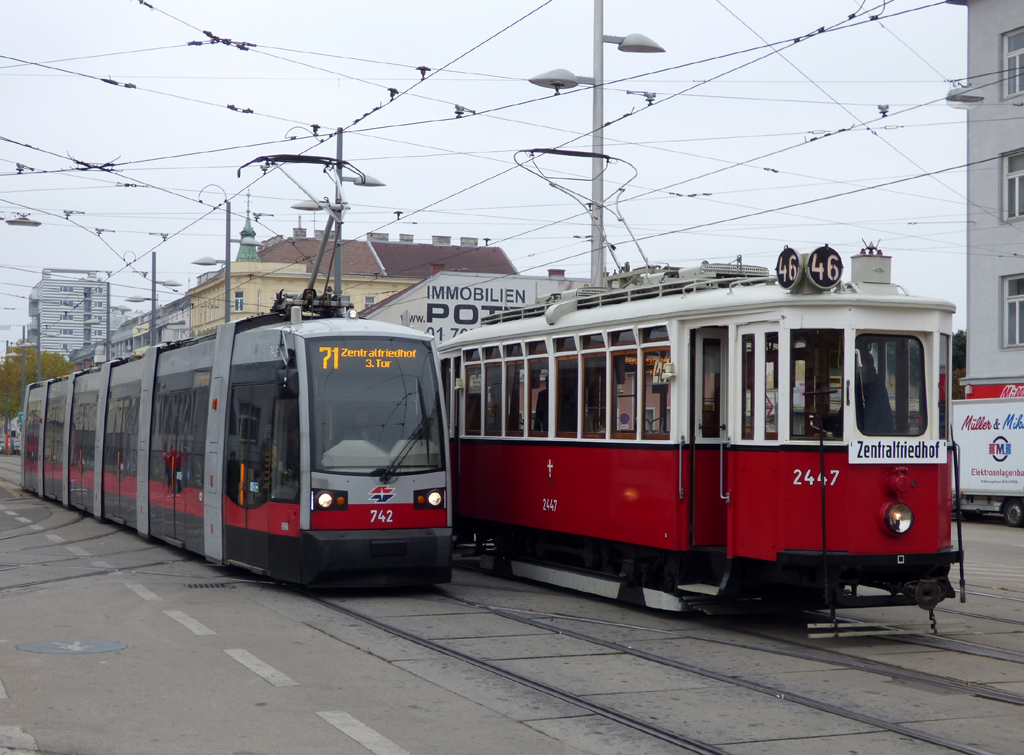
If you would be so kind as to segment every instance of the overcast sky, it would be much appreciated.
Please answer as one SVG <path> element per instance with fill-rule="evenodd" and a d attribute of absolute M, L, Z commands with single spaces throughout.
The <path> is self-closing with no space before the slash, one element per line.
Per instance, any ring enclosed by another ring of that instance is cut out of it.
<path fill-rule="evenodd" d="M 45 267 L 111 271 L 114 303 L 149 290 L 150 253 L 157 253 L 159 278 L 191 283 L 206 269 L 190 263 L 202 257 L 224 258 L 225 194 L 232 200 L 234 237 L 242 227 L 248 193 L 259 241 L 297 226 L 322 227 L 325 217 L 289 209 L 305 196 L 281 172 L 239 167 L 259 156 L 284 153 L 334 156 L 334 130 L 343 128 L 343 157 L 387 185 L 379 188 L 346 187 L 345 239 L 380 233 L 484 238 L 503 248 L 522 274 L 543 275 L 551 267 L 589 278 L 589 221 L 581 205 L 517 164 L 530 148 L 590 149 L 592 92 L 585 86 L 556 95 L 526 80 L 554 67 L 592 75 L 593 0 L 461 0 L 372 2 L 236 0 L 36 0 L 4 4 L 0 54 L 0 211 L 42 221 L 38 229 L 0 225 L 0 322 L 14 339 L 27 320 L 27 295 Z M 767 3 L 762 0 L 606 0 L 604 34 L 644 33 L 666 49 L 664 54 L 629 54 L 605 44 L 605 152 L 614 158 L 605 183 L 626 223 L 607 215 L 607 233 L 621 261 L 682 265 L 735 260 L 772 267 L 785 244 L 805 252 L 827 242 L 847 258 L 870 240 L 894 256 L 894 279 L 913 293 L 938 296 L 957 303 L 956 328 L 965 326 L 965 117 L 942 101 L 952 82 L 966 75 L 966 8 L 941 2 L 818 0 Z M 547 156 L 534 165 L 564 187 L 589 195 L 589 161 Z M 288 168 L 316 196 L 334 194 L 331 182 L 314 166 Z M 161 304 L 176 297 L 162 289 Z"/>

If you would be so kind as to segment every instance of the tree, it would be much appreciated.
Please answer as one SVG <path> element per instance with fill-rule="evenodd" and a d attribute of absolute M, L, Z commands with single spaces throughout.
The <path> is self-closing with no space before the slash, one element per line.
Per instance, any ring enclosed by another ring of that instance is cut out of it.
<path fill-rule="evenodd" d="M 21 374 L 22 352 L 24 352 L 26 385 L 35 382 L 37 355 L 36 349 L 24 343 L 9 346 L 6 355 L 0 364 L 0 414 L 6 408 L 7 418 L 16 417 L 21 408 Z M 70 374 L 72 370 L 72 364 L 60 354 L 51 352 L 42 352 L 42 378 L 45 380 Z"/>
<path fill-rule="evenodd" d="M 954 371 L 959 370 L 965 370 L 966 364 L 967 335 L 965 330 L 959 330 L 953 334 L 952 349 L 952 367 Z"/>

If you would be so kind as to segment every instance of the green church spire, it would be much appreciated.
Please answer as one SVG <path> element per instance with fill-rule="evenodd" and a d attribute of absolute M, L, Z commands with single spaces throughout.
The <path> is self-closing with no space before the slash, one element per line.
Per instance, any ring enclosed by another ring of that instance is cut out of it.
<path fill-rule="evenodd" d="M 255 240 L 256 233 L 251 225 L 250 218 L 249 196 L 247 193 L 247 207 L 246 222 L 240 234 L 240 242 L 239 251 L 235 261 L 252 261 L 257 262 L 261 261 L 258 254 L 258 246 Z"/>

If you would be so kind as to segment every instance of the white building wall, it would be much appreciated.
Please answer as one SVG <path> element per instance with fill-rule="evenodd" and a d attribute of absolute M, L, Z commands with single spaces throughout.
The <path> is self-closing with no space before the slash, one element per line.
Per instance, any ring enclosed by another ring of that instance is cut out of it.
<path fill-rule="evenodd" d="M 984 96 L 983 104 L 968 112 L 967 128 L 968 194 L 968 217 L 967 314 L 968 328 L 967 383 L 1024 383 L 1024 346 L 1006 347 L 1005 296 L 1004 286 L 1007 276 L 1024 275 L 1024 217 L 1007 221 L 1005 154 L 1024 149 L 1024 93 L 1008 97 L 1005 91 L 1004 33 L 1024 28 L 1024 3 L 1019 0 L 970 0 L 965 3 L 968 7 L 968 71 L 972 93 Z"/>
<path fill-rule="evenodd" d="M 462 332 L 479 326 L 481 318 L 498 311 L 532 305 L 553 293 L 579 288 L 589 282 L 555 277 L 502 276 L 469 273 L 440 272 L 407 290 L 387 304 L 369 313 L 368 318 L 396 324 L 404 324 L 435 336 L 438 341 L 447 341 Z"/>

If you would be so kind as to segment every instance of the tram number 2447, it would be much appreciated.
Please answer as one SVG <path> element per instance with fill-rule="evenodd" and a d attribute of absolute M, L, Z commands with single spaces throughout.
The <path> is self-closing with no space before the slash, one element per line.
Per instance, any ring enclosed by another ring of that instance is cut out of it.
<path fill-rule="evenodd" d="M 797 486 L 804 485 L 816 485 L 820 484 L 821 478 L 820 474 L 816 474 L 811 470 L 793 469 L 794 478 L 793 484 Z M 834 486 L 837 484 L 840 472 L 839 470 L 830 470 L 826 472 L 825 483 L 828 486 Z"/>

